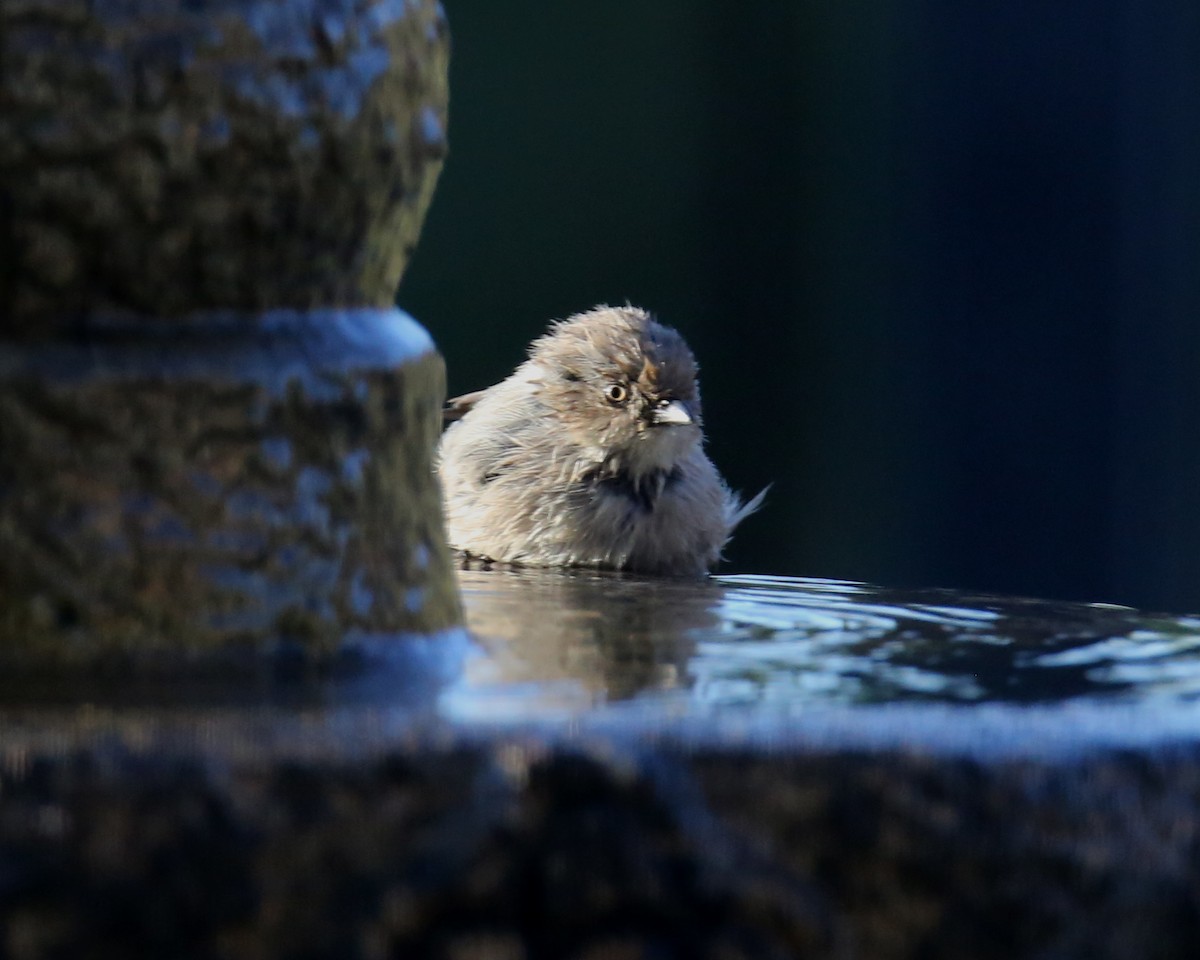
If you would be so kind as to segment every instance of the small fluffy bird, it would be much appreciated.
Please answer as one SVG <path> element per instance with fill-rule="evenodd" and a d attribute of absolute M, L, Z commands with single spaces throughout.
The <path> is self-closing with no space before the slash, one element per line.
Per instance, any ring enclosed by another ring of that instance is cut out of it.
<path fill-rule="evenodd" d="M 713 567 L 736 525 L 759 506 L 765 491 L 746 503 L 729 490 L 704 451 L 696 362 L 682 337 L 640 308 L 600 306 L 556 323 L 530 346 L 529 357 L 510 377 L 489 389 L 448 401 L 446 416 L 453 421 L 441 438 L 437 465 L 443 491 L 450 544 L 471 557 L 524 565 L 589 567 L 671 576 L 702 576 Z"/>

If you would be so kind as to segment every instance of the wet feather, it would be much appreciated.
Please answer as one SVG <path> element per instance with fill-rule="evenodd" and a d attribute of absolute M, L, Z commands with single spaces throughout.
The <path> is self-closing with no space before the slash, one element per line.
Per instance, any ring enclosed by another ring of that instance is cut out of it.
<path fill-rule="evenodd" d="M 639 308 L 600 307 L 556 323 L 530 346 L 529 358 L 507 379 L 489 389 L 450 400 L 438 458 L 450 544 L 471 555 L 497 561 L 546 566 L 584 566 L 663 575 L 700 576 L 712 568 L 735 527 L 761 505 L 765 490 L 747 503 L 730 491 L 704 452 L 697 365 L 683 338 Z"/>

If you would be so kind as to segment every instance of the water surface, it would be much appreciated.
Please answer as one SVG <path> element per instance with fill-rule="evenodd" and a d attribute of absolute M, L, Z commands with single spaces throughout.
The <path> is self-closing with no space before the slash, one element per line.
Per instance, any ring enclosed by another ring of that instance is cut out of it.
<path fill-rule="evenodd" d="M 69 750 L 76 743 L 119 742 L 216 751 L 221 757 L 321 753 L 342 757 L 428 737 L 437 743 L 489 737 L 500 726 L 539 743 L 548 738 L 614 735 L 647 743 L 665 738 L 697 746 L 793 750 L 893 749 L 983 757 L 1070 754 L 1097 748 L 1139 749 L 1200 741 L 1200 616 L 1154 615 L 1112 605 L 1055 603 L 933 590 L 903 591 L 832 580 L 727 575 L 696 583 L 586 572 L 493 569 L 458 572 L 468 628 L 430 637 L 348 637 L 346 650 L 319 671 L 277 655 L 263 662 L 200 663 L 201 670 L 10 675 L 0 686 L 0 755 L 15 763 L 39 750 Z"/>
<path fill-rule="evenodd" d="M 1061 603 L 971 595 L 942 590 L 900 591 L 844 581 L 731 575 L 698 583 L 581 572 L 494 569 L 459 571 L 468 627 L 478 645 L 467 657 L 462 678 L 448 693 L 443 708 L 458 717 L 511 719 L 592 712 L 632 701 L 671 713 L 756 712 L 774 714 L 817 707 L 909 703 L 966 705 L 1098 702 L 1191 702 L 1200 692 L 1200 616 L 1152 615 L 1113 605 Z"/>

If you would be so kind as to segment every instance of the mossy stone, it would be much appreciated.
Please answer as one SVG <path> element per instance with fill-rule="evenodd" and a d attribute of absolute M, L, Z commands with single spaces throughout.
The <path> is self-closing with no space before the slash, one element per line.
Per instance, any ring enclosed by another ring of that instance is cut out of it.
<path fill-rule="evenodd" d="M 425 332 L 391 305 L 446 153 L 448 36 L 441 6 L 429 0 L 19 0 L 0 5 L 0 539 L 0 673 L 19 688 L 25 675 L 53 675 L 69 667 L 120 674 L 275 669 L 264 658 L 323 670 L 353 648 L 453 626 L 460 619 L 431 464 L 444 388 L 442 362 Z"/>
<path fill-rule="evenodd" d="M 420 229 L 446 149 L 448 35 L 440 4 L 425 0 L 117 0 L 72 3 L 24 1 L 0 5 L 0 333 L 27 336 L 101 309 L 159 318 L 187 316 L 197 310 L 390 305 Z"/>

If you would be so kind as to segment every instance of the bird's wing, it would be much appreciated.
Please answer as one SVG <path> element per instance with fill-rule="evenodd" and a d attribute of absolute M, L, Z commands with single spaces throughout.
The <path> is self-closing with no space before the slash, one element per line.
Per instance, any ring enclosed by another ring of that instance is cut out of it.
<path fill-rule="evenodd" d="M 447 400 L 443 410 L 443 420 L 448 423 L 456 421 L 460 419 L 470 412 L 486 391 L 480 390 Z"/>

